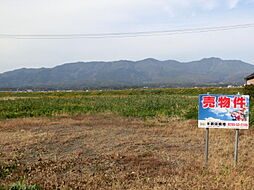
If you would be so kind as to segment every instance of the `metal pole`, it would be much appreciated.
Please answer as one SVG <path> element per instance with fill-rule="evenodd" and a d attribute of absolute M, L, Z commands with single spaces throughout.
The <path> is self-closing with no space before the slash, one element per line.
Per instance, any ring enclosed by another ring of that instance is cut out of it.
<path fill-rule="evenodd" d="M 208 153 L 209 147 L 209 128 L 206 128 L 205 137 L 205 164 L 207 168 L 208 166 L 208 155 L 209 151 Z"/>
<path fill-rule="evenodd" d="M 206 128 L 205 135 L 205 164 L 207 168 L 208 166 L 208 162 L 209 148 L 209 128 Z M 209 95 L 209 92 L 207 92 L 207 95 Z"/>
<path fill-rule="evenodd" d="M 236 129 L 235 138 L 235 144 L 234 159 L 234 166 L 238 165 L 237 164 L 238 158 L 238 145 L 239 133 L 239 129 Z"/>
<path fill-rule="evenodd" d="M 238 148 L 239 134 L 239 129 L 236 129 L 235 132 L 235 143 L 234 158 L 234 166 L 238 165 L 237 164 L 238 158 Z M 237 95 L 240 95 L 240 92 L 238 92 Z"/>

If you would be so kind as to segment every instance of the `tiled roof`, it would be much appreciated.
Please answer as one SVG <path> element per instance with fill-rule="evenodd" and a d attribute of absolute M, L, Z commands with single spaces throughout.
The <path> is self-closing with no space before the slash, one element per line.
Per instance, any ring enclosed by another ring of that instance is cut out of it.
<path fill-rule="evenodd" d="M 250 75 L 245 77 L 246 80 L 253 79 L 254 77 L 254 73 L 253 73 Z"/>

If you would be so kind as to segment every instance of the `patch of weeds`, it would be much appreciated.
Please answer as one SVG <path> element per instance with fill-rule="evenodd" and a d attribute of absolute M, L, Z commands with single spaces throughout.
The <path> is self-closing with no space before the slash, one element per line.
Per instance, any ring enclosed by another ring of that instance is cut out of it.
<path fill-rule="evenodd" d="M 208 168 L 204 168 L 201 172 L 203 175 L 207 175 L 211 173 L 210 172 Z"/>
<path fill-rule="evenodd" d="M 9 189 L 10 190 L 41 190 L 41 187 L 37 186 L 39 185 L 34 184 L 28 185 L 24 183 L 24 179 L 20 179 L 19 181 L 14 184 L 11 185 Z"/>
<path fill-rule="evenodd" d="M 152 156 L 152 152 L 148 151 L 146 151 L 141 153 L 137 156 L 140 157 L 147 157 Z"/>
<path fill-rule="evenodd" d="M 0 178 L 4 178 L 8 176 L 12 175 L 12 173 L 16 170 L 17 166 L 17 164 L 15 163 L 8 164 L 2 163 L 0 163 Z"/>
<path fill-rule="evenodd" d="M 222 167 L 219 172 L 220 175 L 224 176 L 228 175 L 229 171 L 230 171 L 230 167 L 228 166 L 222 166 Z"/>
<path fill-rule="evenodd" d="M 30 168 L 26 168 L 22 171 L 25 173 L 31 173 L 32 169 Z"/>

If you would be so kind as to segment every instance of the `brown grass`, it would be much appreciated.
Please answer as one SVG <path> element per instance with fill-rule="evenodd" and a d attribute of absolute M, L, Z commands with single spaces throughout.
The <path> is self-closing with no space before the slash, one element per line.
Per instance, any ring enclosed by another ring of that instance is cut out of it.
<path fill-rule="evenodd" d="M 23 175 L 27 184 L 38 184 L 45 189 L 231 189 L 254 189 L 254 176 L 253 129 L 240 131 L 239 152 L 239 162 L 236 168 L 233 167 L 234 135 L 234 130 L 210 129 L 210 146 L 209 169 L 204 168 L 204 130 L 198 128 L 195 120 L 178 121 L 167 118 L 160 118 L 143 121 L 136 118 L 121 117 L 109 114 L 99 115 L 59 116 L 52 118 L 31 118 L 2 120 L 0 124 L 0 162 L 7 164 L 15 163 L 18 167 L 8 176 L 0 179 L 0 183 L 7 185 L 14 183 Z"/>

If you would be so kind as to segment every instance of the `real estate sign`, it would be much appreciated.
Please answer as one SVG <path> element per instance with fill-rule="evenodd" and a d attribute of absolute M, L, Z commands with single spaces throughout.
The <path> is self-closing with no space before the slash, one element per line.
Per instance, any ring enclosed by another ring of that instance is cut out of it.
<path fill-rule="evenodd" d="M 198 127 L 201 128 L 219 128 L 240 129 L 249 129 L 249 95 L 199 95 L 199 106 Z"/>

